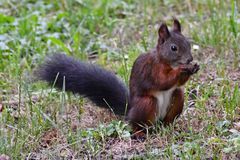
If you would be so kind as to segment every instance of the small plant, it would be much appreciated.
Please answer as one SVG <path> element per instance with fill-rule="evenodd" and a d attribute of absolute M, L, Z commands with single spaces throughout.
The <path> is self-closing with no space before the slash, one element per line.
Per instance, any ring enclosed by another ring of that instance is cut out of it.
<path fill-rule="evenodd" d="M 221 92 L 221 99 L 220 99 L 227 114 L 231 119 L 234 119 L 235 113 L 238 108 L 240 105 L 240 98 L 239 100 L 240 95 L 240 91 L 237 83 L 233 88 L 233 91 L 231 86 L 223 86 Z"/>

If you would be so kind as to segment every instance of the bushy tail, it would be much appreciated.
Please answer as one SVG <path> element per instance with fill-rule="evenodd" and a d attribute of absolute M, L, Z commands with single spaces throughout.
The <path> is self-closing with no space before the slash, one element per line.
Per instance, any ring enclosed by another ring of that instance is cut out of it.
<path fill-rule="evenodd" d="M 63 54 L 54 54 L 53 56 L 47 57 L 44 63 L 37 69 L 35 73 L 40 80 L 44 80 L 51 84 L 55 83 L 55 87 L 62 89 L 63 85 L 63 77 L 65 77 L 65 90 L 82 95 L 88 98 L 98 106 L 107 108 L 111 108 L 115 114 L 124 115 L 127 110 L 127 105 L 129 97 L 127 88 L 114 74 L 95 65 L 89 64 L 79 61 L 78 61 L 71 57 L 67 56 Z"/>

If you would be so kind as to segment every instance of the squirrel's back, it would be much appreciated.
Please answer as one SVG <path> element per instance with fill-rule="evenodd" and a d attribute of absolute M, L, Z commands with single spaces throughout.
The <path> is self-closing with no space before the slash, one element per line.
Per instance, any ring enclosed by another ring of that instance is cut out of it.
<path fill-rule="evenodd" d="M 55 87 L 62 89 L 64 81 L 63 81 L 65 76 L 65 90 L 82 95 L 88 98 L 98 106 L 112 109 L 115 114 L 124 115 L 128 109 L 127 108 L 128 98 L 129 100 L 128 90 L 124 83 L 117 78 L 112 72 L 105 70 L 95 65 L 76 60 L 73 58 L 63 54 L 54 54 L 54 55 L 47 57 L 44 63 L 40 65 L 36 72 L 37 77 L 41 80 L 44 80 L 51 84 L 55 83 Z"/>

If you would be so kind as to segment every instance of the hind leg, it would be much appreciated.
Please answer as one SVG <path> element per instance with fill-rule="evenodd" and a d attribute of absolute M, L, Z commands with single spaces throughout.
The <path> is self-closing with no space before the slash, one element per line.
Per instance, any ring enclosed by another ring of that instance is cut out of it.
<path fill-rule="evenodd" d="M 153 97 L 147 96 L 143 97 L 134 97 L 132 101 L 132 105 L 128 115 L 128 119 L 130 122 L 134 133 L 133 136 L 135 138 L 140 138 L 140 139 L 145 136 L 145 131 L 146 133 L 145 126 L 150 126 L 154 124 L 156 120 L 156 113 L 157 115 L 156 106 L 156 101 Z"/>

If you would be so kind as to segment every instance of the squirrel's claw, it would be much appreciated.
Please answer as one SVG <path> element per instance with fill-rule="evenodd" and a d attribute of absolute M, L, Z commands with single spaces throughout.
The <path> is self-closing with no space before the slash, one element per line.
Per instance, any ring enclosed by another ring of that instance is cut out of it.
<path fill-rule="evenodd" d="M 192 72 L 193 74 L 198 72 L 200 68 L 200 67 L 197 63 L 195 64 L 194 64 Z"/>

